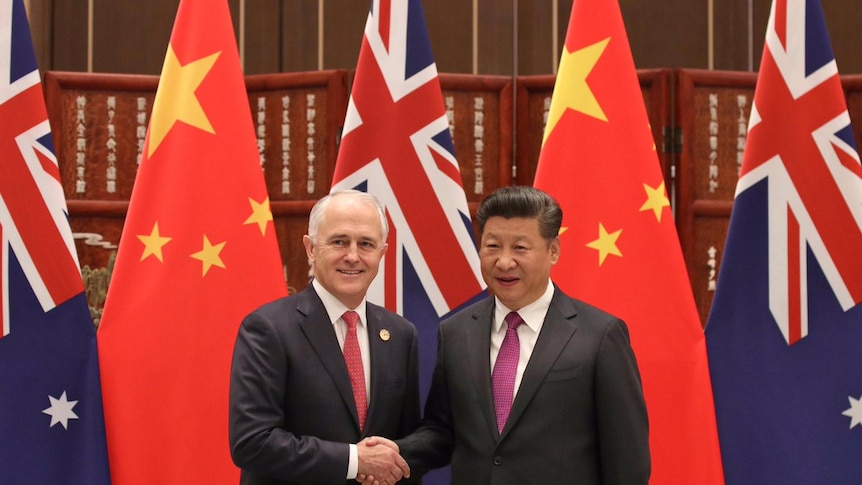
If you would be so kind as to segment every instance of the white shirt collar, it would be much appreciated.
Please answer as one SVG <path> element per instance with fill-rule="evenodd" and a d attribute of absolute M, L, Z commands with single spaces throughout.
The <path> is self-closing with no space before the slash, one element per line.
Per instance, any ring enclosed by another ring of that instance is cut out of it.
<path fill-rule="evenodd" d="M 353 310 L 359 315 L 360 319 L 359 325 L 365 327 L 367 322 L 366 315 L 366 301 L 365 297 L 356 308 L 349 308 L 345 305 L 327 290 L 323 286 L 317 279 L 313 279 L 312 284 L 314 288 L 321 300 L 329 317 L 331 323 L 335 324 L 347 310 Z"/>
<path fill-rule="evenodd" d="M 554 285 L 549 278 L 545 292 L 535 301 L 521 308 L 517 312 L 528 327 L 535 332 L 540 329 L 549 308 L 554 292 Z M 499 299 L 495 298 L 495 315 L 493 321 L 493 332 L 500 332 L 505 318 L 512 310 L 501 303 Z"/>

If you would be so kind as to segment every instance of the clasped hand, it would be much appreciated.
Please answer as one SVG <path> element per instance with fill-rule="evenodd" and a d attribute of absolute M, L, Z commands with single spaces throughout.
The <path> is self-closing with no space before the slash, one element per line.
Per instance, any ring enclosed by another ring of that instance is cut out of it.
<path fill-rule="evenodd" d="M 358 474 L 356 480 L 364 485 L 393 485 L 401 479 L 410 477 L 410 470 L 408 464 L 399 454 L 400 450 L 397 444 L 390 440 L 382 437 L 373 436 L 365 439 L 357 444 L 358 458 Z"/>

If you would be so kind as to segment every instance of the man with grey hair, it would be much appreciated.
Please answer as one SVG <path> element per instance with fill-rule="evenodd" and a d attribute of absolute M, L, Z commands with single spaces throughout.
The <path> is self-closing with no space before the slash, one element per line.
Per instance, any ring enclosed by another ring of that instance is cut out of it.
<path fill-rule="evenodd" d="M 317 202 L 310 213 L 308 233 L 303 240 L 314 278 L 304 291 L 264 305 L 243 319 L 235 345 L 230 382 L 229 438 L 233 460 L 242 471 L 240 484 L 343 484 L 361 474 L 373 475 L 379 482 L 389 484 L 411 475 L 406 462 L 394 451 L 384 446 L 367 446 L 360 442 L 365 436 L 380 435 L 395 439 L 408 435 L 419 421 L 418 356 L 416 329 L 410 322 L 383 308 L 366 301 L 366 294 L 386 250 L 387 222 L 382 204 L 370 194 L 352 190 L 332 193 Z"/>

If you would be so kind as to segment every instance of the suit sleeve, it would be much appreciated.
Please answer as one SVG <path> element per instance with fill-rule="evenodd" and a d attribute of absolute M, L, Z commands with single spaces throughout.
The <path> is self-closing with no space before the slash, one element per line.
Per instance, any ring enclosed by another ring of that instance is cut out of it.
<path fill-rule="evenodd" d="M 411 473 L 420 476 L 426 473 L 430 470 L 444 466 L 450 462 L 454 444 L 453 421 L 446 374 L 445 341 L 443 334 L 443 325 L 438 332 L 438 347 L 437 358 L 431 386 L 426 402 L 424 417 L 418 429 L 410 435 L 400 440 L 396 440 L 401 452 L 411 469 Z"/>
<path fill-rule="evenodd" d="M 325 441 L 312 436 L 297 436 L 285 429 L 284 403 L 290 390 L 286 389 L 288 360 L 273 323 L 259 313 L 252 313 L 242 322 L 235 345 L 230 378 L 229 423 L 229 442 L 234 463 L 243 470 L 281 480 L 344 485 L 347 472 L 349 444 Z"/>
<path fill-rule="evenodd" d="M 596 406 L 598 418 L 598 432 L 600 461 L 604 484 L 635 485 L 648 483 L 650 472 L 650 461 L 648 437 L 648 418 L 642 390 L 642 384 L 626 326 L 621 320 L 614 319 L 608 327 L 600 345 L 596 371 Z"/>

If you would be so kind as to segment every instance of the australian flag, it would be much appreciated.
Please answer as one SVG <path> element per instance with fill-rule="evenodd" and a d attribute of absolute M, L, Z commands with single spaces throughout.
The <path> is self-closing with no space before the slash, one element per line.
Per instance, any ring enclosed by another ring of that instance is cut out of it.
<path fill-rule="evenodd" d="M 52 142 L 38 69 L 36 65 L 25 8 L 21 0 L 0 0 L 0 322 L 0 442 L 0 482 L 7 484 L 109 484 L 109 477 L 95 333 L 88 309 Z"/>
<path fill-rule="evenodd" d="M 862 304 L 862 173 L 839 75 L 818 0 L 774 0 L 750 120 L 750 126 L 716 292 L 706 330 L 708 352 L 725 474 L 727 484 L 854 484 L 862 481 Z"/>
<path fill-rule="evenodd" d="M 479 262 L 470 215 L 454 150 L 440 85 L 420 0 L 374 0 L 367 20 L 334 175 L 332 190 L 356 189 L 375 194 L 386 207 L 390 228 L 387 251 L 377 277 L 369 290 L 368 299 L 402 315 L 416 325 L 420 338 L 420 377 L 423 397 L 427 394 L 435 361 L 438 324 L 442 318 L 482 294 L 485 288 L 479 269 Z M 429 475 L 429 483 L 436 479 Z"/>

